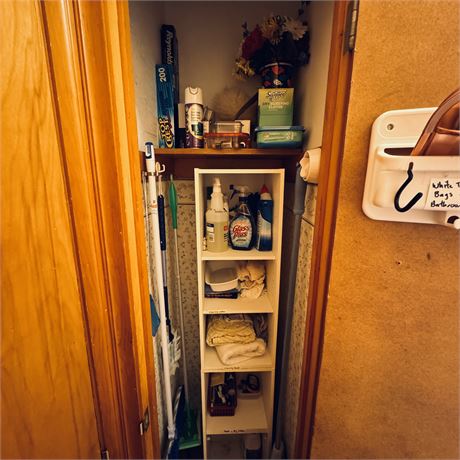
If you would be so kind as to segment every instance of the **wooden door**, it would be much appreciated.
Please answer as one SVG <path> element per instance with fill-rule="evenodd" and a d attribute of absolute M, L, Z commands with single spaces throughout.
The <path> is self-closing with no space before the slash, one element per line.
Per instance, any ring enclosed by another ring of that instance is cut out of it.
<path fill-rule="evenodd" d="M 2 116 L 1 192 L 2 198 L 2 356 L 1 383 L 2 395 L 1 458 L 94 458 L 100 456 L 98 435 L 82 306 L 82 292 L 70 218 L 66 179 L 59 144 L 59 132 L 54 115 L 39 4 L 32 2 L 1 2 L 2 76 L 1 80 Z"/>
<path fill-rule="evenodd" d="M 0 2 L 2 61 L 2 339 L 2 457 L 61 458 L 99 457 L 104 450 L 112 458 L 158 458 L 159 452 L 155 382 L 149 307 L 140 170 L 137 141 L 127 2 L 48 1 Z M 150 428 L 141 432 L 139 428 L 147 409 L 150 413 Z"/>

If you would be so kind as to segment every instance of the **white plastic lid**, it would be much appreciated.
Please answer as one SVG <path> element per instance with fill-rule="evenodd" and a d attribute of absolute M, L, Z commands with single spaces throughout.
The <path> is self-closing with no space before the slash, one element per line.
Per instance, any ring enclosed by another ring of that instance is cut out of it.
<path fill-rule="evenodd" d="M 203 100 L 202 89 L 197 87 L 186 87 L 185 90 L 185 104 L 198 104 L 202 105 L 203 104 Z"/>

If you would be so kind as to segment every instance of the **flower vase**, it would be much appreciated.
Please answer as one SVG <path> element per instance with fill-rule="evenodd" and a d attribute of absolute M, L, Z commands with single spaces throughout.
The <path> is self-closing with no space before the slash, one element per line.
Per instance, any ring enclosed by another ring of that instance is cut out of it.
<path fill-rule="evenodd" d="M 292 87 L 292 80 L 293 72 L 294 68 L 292 64 L 288 63 L 280 62 L 274 62 L 276 63 L 271 63 L 265 66 L 260 69 L 260 73 L 262 80 L 262 86 L 265 88 L 288 88 Z"/>

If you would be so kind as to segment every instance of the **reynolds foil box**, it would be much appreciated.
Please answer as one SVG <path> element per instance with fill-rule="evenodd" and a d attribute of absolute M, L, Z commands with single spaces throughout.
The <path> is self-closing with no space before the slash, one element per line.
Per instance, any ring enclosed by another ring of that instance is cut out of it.
<path fill-rule="evenodd" d="M 164 148 L 174 148 L 175 144 L 175 126 L 174 119 L 175 109 L 174 100 L 173 69 L 172 65 L 166 64 L 155 65 L 157 97 L 157 114 L 159 137 L 159 147 Z"/>
<path fill-rule="evenodd" d="M 271 88 L 269 89 L 259 89 L 258 96 L 258 125 L 263 127 L 266 126 L 292 126 L 293 118 L 293 110 L 294 88 Z"/>

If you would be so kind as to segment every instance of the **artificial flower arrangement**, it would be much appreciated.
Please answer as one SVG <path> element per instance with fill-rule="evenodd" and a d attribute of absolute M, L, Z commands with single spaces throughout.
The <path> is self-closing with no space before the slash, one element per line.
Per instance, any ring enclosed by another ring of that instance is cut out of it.
<path fill-rule="evenodd" d="M 304 9 L 299 9 L 299 18 L 295 19 L 287 16 L 271 15 L 260 24 L 256 25 L 252 32 L 248 28 L 247 23 L 243 23 L 243 38 L 235 64 L 235 75 L 241 77 L 250 77 L 256 74 L 263 75 L 263 69 L 269 65 L 286 64 L 293 68 L 297 68 L 308 63 L 309 59 L 309 35 L 307 23 L 300 18 Z"/>

